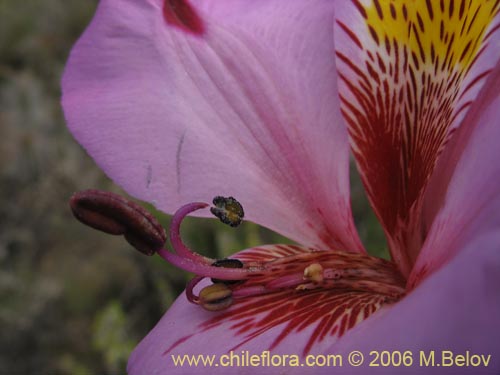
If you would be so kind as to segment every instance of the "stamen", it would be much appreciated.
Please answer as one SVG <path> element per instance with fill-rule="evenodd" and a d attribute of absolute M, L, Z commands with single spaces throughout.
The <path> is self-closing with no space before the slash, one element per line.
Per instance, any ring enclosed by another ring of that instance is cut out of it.
<path fill-rule="evenodd" d="M 216 205 L 209 210 L 224 223 L 229 225 L 232 227 L 236 227 L 240 225 L 244 216 L 244 211 L 242 206 L 235 198 L 231 197 L 226 198 L 224 197 L 218 196 L 213 199 L 213 204 Z"/>
<path fill-rule="evenodd" d="M 315 283 L 318 283 L 322 282 L 324 278 L 323 273 L 323 267 L 318 263 L 313 263 L 304 270 L 304 279 L 309 280 Z"/>
<path fill-rule="evenodd" d="M 205 208 L 209 206 L 207 203 L 201 202 L 196 202 L 194 203 L 186 204 L 176 211 L 172 219 L 170 228 L 169 233 L 169 237 L 173 248 L 176 253 L 185 258 L 193 260 L 195 262 L 201 262 L 207 264 L 212 264 L 216 260 L 205 257 L 190 250 L 182 241 L 180 235 L 180 227 L 181 223 L 186 216 L 191 213 L 198 210 Z"/>
<path fill-rule="evenodd" d="M 95 229 L 114 235 L 123 235 L 128 242 L 137 250 L 149 256 L 152 255 L 164 246 L 166 239 L 165 233 L 162 227 L 154 217 L 142 207 L 135 203 L 114 193 L 97 190 L 86 190 L 73 194 L 69 203 L 74 216 L 83 223 Z"/>
<path fill-rule="evenodd" d="M 211 277 L 214 283 L 236 284 L 248 278 L 251 273 L 260 269 L 259 265 L 244 268 L 243 263 L 236 259 L 229 259 L 217 260 L 205 257 L 192 251 L 182 242 L 180 234 L 180 226 L 184 218 L 189 214 L 195 211 L 208 207 L 208 204 L 203 202 L 194 202 L 183 206 L 176 211 L 172 220 L 169 235 L 171 243 L 175 253 L 171 253 L 167 250 L 163 249 L 158 252 L 161 257 L 180 268 L 193 273 L 206 277 Z M 241 205 L 233 197 L 228 198 L 216 197 L 213 203 L 219 206 L 210 210 L 217 212 L 219 216 L 225 218 L 224 220 L 233 222 L 236 216 L 241 221 L 244 214 Z"/>
<path fill-rule="evenodd" d="M 236 259 L 232 259 L 226 258 L 224 259 L 218 260 L 213 263 L 212 266 L 216 267 L 229 268 L 243 268 L 243 264 L 240 260 Z M 234 284 L 242 282 L 242 280 L 223 280 L 212 278 L 212 282 L 214 283 L 218 283 L 222 282 L 228 284 Z"/>
<path fill-rule="evenodd" d="M 243 280 L 248 278 L 252 273 L 261 270 L 257 268 L 243 268 L 239 269 L 233 268 L 223 268 L 217 267 L 201 262 L 197 262 L 180 256 L 176 254 L 172 253 L 165 249 L 158 250 L 158 253 L 161 257 L 177 267 L 189 272 L 202 276 L 226 280 Z"/>
<path fill-rule="evenodd" d="M 393 302 L 405 295 L 405 284 L 403 278 L 393 263 L 366 255 L 336 251 L 310 251 L 304 248 L 304 252 L 282 257 L 261 264 L 261 271 L 249 276 L 244 285 L 233 287 L 233 299 L 237 300 L 252 296 L 273 293 L 289 289 L 291 293 L 312 290 L 330 290 L 334 293 L 357 292 L 362 293 L 366 292 L 385 297 L 387 303 Z"/>
<path fill-rule="evenodd" d="M 216 283 L 218 284 L 213 284 L 204 288 L 200 291 L 199 300 L 200 305 L 207 310 L 212 311 L 218 311 L 226 309 L 232 304 L 232 292 L 230 288 L 225 284 L 221 283 Z"/>
<path fill-rule="evenodd" d="M 215 261 L 212 265 L 216 267 L 231 268 L 241 268 L 243 267 L 243 263 L 239 260 L 237 259 L 233 259 L 226 258 Z"/>
<path fill-rule="evenodd" d="M 186 286 L 186 294 L 188 301 L 189 301 L 195 304 L 199 304 L 199 297 L 194 294 L 194 288 L 200 281 L 204 279 L 204 277 L 200 276 L 196 276 L 190 280 Z"/>

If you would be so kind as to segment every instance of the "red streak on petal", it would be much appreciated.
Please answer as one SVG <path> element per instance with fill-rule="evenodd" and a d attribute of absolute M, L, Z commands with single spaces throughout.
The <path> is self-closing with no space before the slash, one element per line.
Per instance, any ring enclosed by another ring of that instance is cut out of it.
<path fill-rule="evenodd" d="M 230 331 L 235 337 L 230 339 L 236 344 L 230 350 L 236 351 L 246 343 L 257 337 L 270 329 L 281 327 L 276 333 L 276 337 L 267 350 L 274 350 L 289 334 L 298 333 L 310 327 L 314 327 L 306 342 L 298 343 L 298 348 L 302 347 L 302 356 L 310 353 L 315 344 L 322 341 L 327 337 L 331 338 L 333 342 L 354 326 L 359 314 L 365 318 L 375 312 L 387 302 L 385 297 L 377 294 L 361 292 L 339 291 L 335 292 L 320 290 L 319 291 L 299 292 L 292 293 L 285 291 L 270 295 L 258 296 L 242 302 L 211 318 L 207 315 L 208 320 L 198 326 L 197 333 L 205 332 L 222 324 L 229 321 L 235 322 L 230 327 Z M 177 346 L 196 336 L 196 333 L 182 338 L 169 347 L 164 353 L 164 356 Z"/>
<path fill-rule="evenodd" d="M 185 342 L 190 339 L 193 335 L 193 334 L 182 337 L 182 338 L 179 339 L 170 346 L 164 353 L 165 354 L 167 353 L 174 348 L 179 345 Z"/>
<path fill-rule="evenodd" d="M 187 0 L 164 0 L 163 15 L 167 24 L 175 26 L 183 30 L 196 35 L 204 34 L 205 28 L 202 20 Z"/>
<path fill-rule="evenodd" d="M 421 281 L 428 277 L 431 269 L 430 265 L 426 263 L 422 266 L 421 266 L 419 271 L 412 275 L 408 281 L 407 288 L 408 290 L 412 290 L 418 286 Z"/>

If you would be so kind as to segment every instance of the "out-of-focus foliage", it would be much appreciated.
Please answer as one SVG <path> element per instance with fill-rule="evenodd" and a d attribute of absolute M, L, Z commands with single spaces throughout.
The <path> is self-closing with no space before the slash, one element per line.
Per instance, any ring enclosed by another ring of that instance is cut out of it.
<path fill-rule="evenodd" d="M 98 169 L 66 131 L 59 101 L 60 95 L 59 80 L 70 48 L 89 21 L 97 4 L 97 0 L 0 0 L 0 303 L 0 374 L 123 374 L 128 355 L 137 342 L 151 329 L 184 286 L 190 276 L 166 264 L 158 257 L 147 258 L 133 251 L 124 240 L 93 231 L 72 218 L 66 203 L 72 192 L 90 187 L 119 191 Z M 247 222 L 235 230 L 211 220 L 188 219 L 183 228 L 183 234 L 190 245 L 212 257 L 225 257 L 233 252 L 253 245 L 287 241 L 277 235 Z M 353 178 L 353 206 L 359 231 L 368 247 L 377 251 L 384 248 L 384 239 L 367 205 L 359 180 Z M 155 212 L 166 228 L 170 218 Z"/>
<path fill-rule="evenodd" d="M 112 301 L 97 314 L 93 327 L 94 336 L 93 341 L 94 347 L 103 353 L 106 367 L 114 373 L 118 373 L 124 366 L 129 355 L 135 344 L 134 340 L 129 338 L 129 333 L 127 329 L 127 317 L 119 301 Z"/>

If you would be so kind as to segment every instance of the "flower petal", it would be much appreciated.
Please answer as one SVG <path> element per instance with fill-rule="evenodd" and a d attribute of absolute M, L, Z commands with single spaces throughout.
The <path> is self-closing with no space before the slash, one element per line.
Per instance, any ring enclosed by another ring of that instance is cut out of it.
<path fill-rule="evenodd" d="M 423 238 L 421 218 L 422 198 L 439 156 L 454 131 L 458 127 L 478 93 L 488 74 L 498 61 L 500 50 L 497 45 L 500 17 L 498 13 L 500 3 L 491 1 L 440 1 L 401 2 L 352 0 L 348 2 L 337 2 L 336 11 L 335 38 L 342 111 L 348 123 L 352 148 L 371 202 L 387 234 L 392 256 L 405 274 L 409 274 L 421 248 Z"/>
<path fill-rule="evenodd" d="M 134 351 L 129 361 L 128 370 L 130 374 L 169 373 L 177 371 L 181 373 L 189 368 L 186 362 L 185 367 L 176 366 L 173 358 L 185 355 L 226 355 L 232 351 L 239 354 L 244 350 L 256 355 L 269 350 L 273 353 L 294 354 L 302 360 L 308 353 L 320 353 L 341 337 L 350 329 L 393 300 L 389 299 L 387 294 L 349 289 L 344 286 L 335 289 L 297 290 L 289 289 L 238 300 L 228 309 L 215 314 L 189 303 L 184 295 L 179 297 L 163 318 Z M 272 268 L 284 267 L 288 270 L 309 266 L 308 260 L 299 265 L 296 259 L 300 256 L 315 255 L 317 260 L 334 253 L 323 251 L 310 252 L 310 249 L 289 245 L 274 245 L 245 250 L 237 255 L 238 259 L 247 263 L 277 261 L 268 266 Z M 368 261 L 368 256 L 349 253 L 345 252 L 333 261 L 337 262 L 341 259 L 354 262 L 350 266 L 359 265 Z M 370 259 L 378 265 L 383 264 L 387 267 L 388 262 L 378 259 Z M 247 280 L 243 287 L 250 289 L 254 278 Z M 294 258 L 294 263 L 287 263 L 287 257 Z M 360 267 L 353 267 L 358 274 Z M 341 284 L 341 278 L 334 281 Z M 371 275 L 375 269 L 370 268 Z"/>
<path fill-rule="evenodd" d="M 192 201 L 208 201 L 217 195 L 233 195 L 243 204 L 248 218 L 309 246 L 363 251 L 353 225 L 349 197 L 347 133 L 339 115 L 331 27 L 333 9 L 331 1 L 253 1 L 251 7 L 244 1 L 216 1 L 205 3 L 203 8 L 180 1 L 102 0 L 92 23 L 72 52 L 63 80 L 63 104 L 69 127 L 76 138 L 109 176 L 134 196 L 151 202 L 170 214 L 181 204 Z"/>
<path fill-rule="evenodd" d="M 500 314 L 500 295 L 498 287 L 500 283 L 500 236 L 498 232 L 500 218 L 497 213 L 491 223 L 496 228 L 462 244 L 459 254 L 445 266 L 425 280 L 407 297 L 390 308 L 381 311 L 349 332 L 339 343 L 329 348 L 326 352 L 346 355 L 353 350 L 364 352 L 366 360 L 363 366 L 356 369 L 350 368 L 352 374 L 369 372 L 379 374 L 421 373 L 458 374 L 464 373 L 485 374 L 496 374 L 500 372 L 500 358 L 498 354 L 498 338 L 500 334 L 500 325 L 497 318 Z M 368 367 L 371 359 L 369 352 L 384 350 L 390 352 L 397 351 L 403 353 L 410 350 L 413 362 L 411 366 Z M 450 351 L 455 355 L 477 354 L 491 357 L 488 366 L 443 366 L 441 360 L 441 351 Z M 431 351 L 435 351 L 435 361 L 442 366 L 420 366 L 421 350 L 428 357 Z M 495 208 L 499 213 L 500 206 L 497 202 Z"/>
<path fill-rule="evenodd" d="M 433 193 L 446 189 L 442 199 L 444 203 L 430 229 L 427 239 L 410 278 L 410 283 L 414 285 L 446 263 L 461 249 L 461 244 L 470 237 L 480 235 L 484 232 L 490 230 L 492 225 L 497 225 L 498 214 L 496 210 L 500 201 L 500 150 L 497 143 L 500 138 L 500 128 L 497 123 L 500 113 L 500 63 L 488 79 L 487 85 L 469 112 L 456 136 L 438 169 L 442 172 L 436 184 L 442 184 L 433 189 Z"/>

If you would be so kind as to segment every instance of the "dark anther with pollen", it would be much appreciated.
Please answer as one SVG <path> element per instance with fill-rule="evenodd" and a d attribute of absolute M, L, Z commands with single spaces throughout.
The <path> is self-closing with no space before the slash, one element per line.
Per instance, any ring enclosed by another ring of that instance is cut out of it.
<path fill-rule="evenodd" d="M 163 228 L 153 216 L 143 208 L 137 204 L 114 193 L 97 190 L 85 190 L 87 191 L 78 192 L 73 195 L 70 200 L 70 206 L 75 217 L 83 223 L 93 228 L 109 234 L 118 235 L 123 235 L 130 244 L 139 251 L 147 255 L 152 255 L 162 248 L 166 241 L 166 236 Z"/>
<path fill-rule="evenodd" d="M 226 258 L 225 259 L 221 259 L 216 261 L 211 265 L 215 267 L 232 268 L 243 268 L 243 264 L 240 260 L 236 259 L 232 259 Z M 228 285 L 232 285 L 243 282 L 243 280 L 222 280 L 214 278 L 210 279 L 214 283 L 223 283 Z"/>
<path fill-rule="evenodd" d="M 224 224 L 228 224 L 232 227 L 236 227 L 240 225 L 244 216 L 244 211 L 242 206 L 237 200 L 232 197 L 225 198 L 225 197 L 218 196 L 213 199 L 213 203 L 215 207 L 210 208 L 211 213 L 220 219 Z"/>
<path fill-rule="evenodd" d="M 232 304 L 232 292 L 230 288 L 224 284 L 218 283 L 206 287 L 201 290 L 199 296 L 199 301 L 201 306 L 207 310 L 212 311 L 218 311 L 226 309 Z"/>

